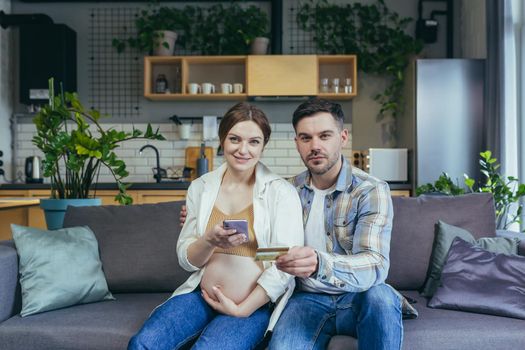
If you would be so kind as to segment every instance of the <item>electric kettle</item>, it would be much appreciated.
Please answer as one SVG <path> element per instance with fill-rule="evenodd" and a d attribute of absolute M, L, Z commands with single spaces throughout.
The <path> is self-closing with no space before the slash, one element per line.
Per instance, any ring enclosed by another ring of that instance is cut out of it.
<path fill-rule="evenodd" d="M 27 157 L 25 161 L 25 167 L 26 183 L 43 183 L 43 180 L 41 170 L 41 162 L 39 157 L 37 156 L 33 156 L 31 157 Z"/>

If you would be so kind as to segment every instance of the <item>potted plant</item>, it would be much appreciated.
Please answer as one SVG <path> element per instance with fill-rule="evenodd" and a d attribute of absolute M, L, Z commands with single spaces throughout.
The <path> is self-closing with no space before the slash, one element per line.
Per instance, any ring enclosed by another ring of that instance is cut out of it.
<path fill-rule="evenodd" d="M 190 6 L 184 7 L 184 12 L 188 21 L 192 24 L 191 28 L 187 28 L 187 37 L 186 48 L 192 51 L 201 53 L 205 55 L 243 55 L 249 53 L 249 48 L 256 37 L 268 36 L 268 26 L 269 22 L 267 14 L 258 7 L 253 5 L 244 8 L 235 3 L 233 3 L 228 6 L 218 4 L 205 8 Z M 268 40 L 265 41 L 267 46 Z"/>
<path fill-rule="evenodd" d="M 119 191 L 114 199 L 122 204 L 132 204 L 132 199 L 125 190 L 130 186 L 122 181 L 129 175 L 126 169 L 126 164 L 115 154 L 115 149 L 124 141 L 135 139 L 166 140 L 158 131 L 153 131 L 149 123 L 145 132 L 134 128 L 131 132 L 118 131 L 112 128 L 105 130 L 100 123 L 101 113 L 96 110 L 86 110 L 81 103 L 76 93 L 61 92 L 57 97 L 54 92 L 54 82 L 52 77 L 49 81 L 49 103 L 42 108 L 33 119 L 37 132 L 32 141 L 43 154 L 43 176 L 51 179 L 51 198 L 47 200 L 41 200 L 41 206 L 45 210 L 50 207 L 50 212 L 46 213 L 46 220 L 50 229 L 61 228 L 67 204 L 63 200 L 73 200 L 74 205 L 83 205 L 79 202 L 89 199 L 87 205 L 93 205 L 93 195 L 96 191 L 96 181 L 102 166 L 106 167 L 114 177 Z M 57 214 L 57 218 L 51 218 L 53 213 Z"/>
<path fill-rule="evenodd" d="M 146 9 L 141 11 L 135 20 L 136 34 L 124 39 L 114 38 L 112 44 L 119 52 L 123 52 L 127 46 L 139 49 L 141 51 L 160 56 L 168 56 L 173 54 L 174 46 L 178 37 L 177 30 L 185 31 L 188 27 L 188 22 L 184 11 L 180 9 L 169 7 L 162 7 L 151 5 Z M 184 46 L 184 41 L 179 39 L 179 45 Z"/>
<path fill-rule="evenodd" d="M 245 41 L 246 45 L 250 45 L 250 53 L 254 55 L 262 55 L 267 53 L 269 43 L 268 18 L 265 13 L 253 6 L 246 9 L 245 12 L 242 23 L 240 24 L 241 28 L 240 31 Z"/>

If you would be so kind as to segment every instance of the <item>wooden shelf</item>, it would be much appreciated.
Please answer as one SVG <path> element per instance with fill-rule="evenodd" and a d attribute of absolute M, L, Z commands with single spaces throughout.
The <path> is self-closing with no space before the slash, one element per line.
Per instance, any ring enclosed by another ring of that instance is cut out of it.
<path fill-rule="evenodd" d="M 158 101 L 181 100 L 242 100 L 246 100 L 248 96 L 245 94 L 223 94 L 219 93 L 209 94 L 190 94 L 186 93 L 182 94 L 172 94 L 174 93 L 166 94 L 145 94 L 146 98 L 151 100 Z"/>
<path fill-rule="evenodd" d="M 357 57 L 354 55 L 318 55 L 319 79 L 328 78 L 329 82 L 334 78 L 339 78 L 340 82 L 339 93 L 323 93 L 319 92 L 317 96 L 329 99 L 351 99 L 357 96 Z M 346 77 L 351 79 L 352 93 L 344 93 L 344 86 Z"/>
<path fill-rule="evenodd" d="M 346 100 L 357 96 L 357 59 L 355 55 L 252 55 L 248 56 L 172 56 L 166 57 L 150 56 L 144 58 L 144 98 L 155 101 L 185 100 L 192 101 L 217 100 L 233 100 L 240 101 L 245 100 L 249 97 L 266 96 L 319 96 L 327 99 Z M 320 93 L 320 78 L 340 78 L 340 93 Z M 216 93 L 208 94 L 188 94 L 188 83 L 202 84 L 206 82 L 214 84 Z M 168 81 L 169 94 L 157 94 L 154 90 L 156 77 L 160 74 L 164 74 Z M 224 94 L 219 91 L 222 83 L 234 84 L 239 83 L 243 84 L 243 93 L 231 94 Z M 350 78 L 352 82 L 352 93 L 344 93 L 343 85 L 346 78 Z"/>

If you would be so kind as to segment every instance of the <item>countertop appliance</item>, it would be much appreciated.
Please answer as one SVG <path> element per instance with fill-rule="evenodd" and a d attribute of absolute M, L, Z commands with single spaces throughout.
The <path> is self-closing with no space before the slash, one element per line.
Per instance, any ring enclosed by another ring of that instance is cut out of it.
<path fill-rule="evenodd" d="M 43 183 L 41 164 L 40 158 L 37 156 L 30 156 L 32 157 L 27 157 L 25 161 L 25 167 L 26 183 Z"/>
<path fill-rule="evenodd" d="M 370 148 L 368 156 L 368 172 L 373 176 L 388 182 L 405 182 L 408 180 L 407 171 L 407 148 Z"/>

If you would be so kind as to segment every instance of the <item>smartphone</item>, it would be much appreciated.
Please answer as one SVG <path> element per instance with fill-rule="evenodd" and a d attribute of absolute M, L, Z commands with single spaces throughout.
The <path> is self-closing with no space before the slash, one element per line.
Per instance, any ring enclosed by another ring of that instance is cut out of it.
<path fill-rule="evenodd" d="M 237 230 L 236 234 L 243 234 L 248 242 L 249 238 L 248 229 L 248 224 L 247 220 L 242 219 L 236 220 L 238 219 L 230 219 L 228 220 L 224 220 L 223 223 L 223 228 L 226 229 L 235 229 Z"/>

